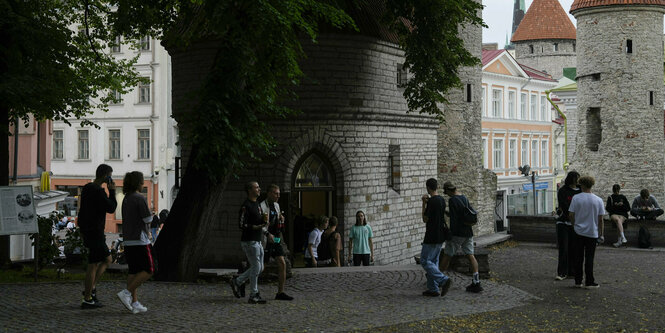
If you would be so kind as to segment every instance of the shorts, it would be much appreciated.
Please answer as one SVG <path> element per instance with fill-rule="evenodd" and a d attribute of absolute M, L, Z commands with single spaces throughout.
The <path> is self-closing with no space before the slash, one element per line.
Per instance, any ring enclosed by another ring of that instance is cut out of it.
<path fill-rule="evenodd" d="M 110 251 L 106 243 L 105 236 L 99 237 L 89 237 L 82 236 L 84 245 L 88 250 L 88 263 L 98 263 L 106 261 L 110 255 Z"/>
<path fill-rule="evenodd" d="M 154 273 L 155 270 L 153 257 L 152 252 L 152 245 L 137 245 L 133 246 L 124 246 L 125 254 L 128 266 L 128 274 L 136 274 L 140 272 L 144 271 L 150 274 Z"/>
<path fill-rule="evenodd" d="M 453 257 L 461 247 L 462 252 L 466 255 L 474 255 L 473 237 L 465 237 L 453 236 L 451 240 L 446 240 L 445 245 L 444 254 L 448 256 Z"/>
<path fill-rule="evenodd" d="M 273 243 L 267 243 L 265 251 L 268 257 L 269 256 L 275 258 L 281 256 L 285 256 L 285 252 L 280 242 L 279 244 Z"/>

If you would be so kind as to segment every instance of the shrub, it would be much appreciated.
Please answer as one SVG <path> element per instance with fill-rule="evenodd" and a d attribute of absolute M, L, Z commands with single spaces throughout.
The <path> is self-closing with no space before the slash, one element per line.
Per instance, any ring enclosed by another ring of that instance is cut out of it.
<path fill-rule="evenodd" d="M 63 216 L 54 211 L 47 217 L 38 216 L 38 223 L 39 246 L 38 255 L 39 257 L 38 266 L 40 270 L 47 265 L 53 262 L 53 259 L 59 255 L 59 252 L 57 242 L 57 237 L 52 234 L 56 224 L 59 220 Z M 29 235 L 32 240 L 32 245 L 35 246 L 35 239 L 37 234 Z"/>

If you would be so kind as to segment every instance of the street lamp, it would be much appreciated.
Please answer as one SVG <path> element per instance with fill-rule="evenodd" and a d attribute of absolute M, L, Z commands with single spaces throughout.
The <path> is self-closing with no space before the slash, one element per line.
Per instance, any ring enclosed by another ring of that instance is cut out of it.
<path fill-rule="evenodd" d="M 531 177 L 533 195 L 534 211 L 534 215 L 537 215 L 537 201 L 536 197 L 535 178 L 536 172 L 531 170 L 529 165 L 528 164 L 517 168 L 522 174 L 523 175 L 527 177 L 530 175 Z M 530 170 L 531 172 L 529 175 Z"/>

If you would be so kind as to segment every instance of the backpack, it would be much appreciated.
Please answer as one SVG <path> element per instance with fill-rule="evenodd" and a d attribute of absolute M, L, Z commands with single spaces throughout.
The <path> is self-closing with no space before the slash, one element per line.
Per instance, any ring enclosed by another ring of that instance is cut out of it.
<path fill-rule="evenodd" d="M 461 219 L 465 226 L 472 226 L 476 225 L 478 221 L 477 217 L 477 213 L 471 206 L 467 198 L 465 197 L 464 197 L 462 213 Z"/>
<path fill-rule="evenodd" d="M 323 232 L 321 236 L 321 241 L 317 248 L 318 261 L 322 261 L 331 259 L 331 253 L 329 243 L 330 245 L 330 238 L 333 234 L 334 233 L 330 233 L 327 237 Z"/>
<path fill-rule="evenodd" d="M 641 226 L 638 233 L 638 247 L 641 248 L 651 248 L 650 233 L 646 227 L 642 226 Z"/>

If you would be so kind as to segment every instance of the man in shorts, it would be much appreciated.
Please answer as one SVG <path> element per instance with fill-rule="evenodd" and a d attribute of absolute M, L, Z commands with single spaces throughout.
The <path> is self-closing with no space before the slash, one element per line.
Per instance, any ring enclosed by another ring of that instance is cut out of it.
<path fill-rule="evenodd" d="M 85 247 L 88 249 L 88 262 L 85 279 L 85 288 L 81 305 L 83 309 L 97 308 L 102 306 L 96 296 L 96 284 L 112 260 L 106 241 L 104 231 L 107 213 L 114 213 L 117 206 L 115 195 L 115 185 L 111 177 L 113 169 L 109 165 L 101 164 L 96 168 L 96 177 L 94 181 L 85 185 L 82 190 L 80 198 L 80 210 L 78 216 L 78 222 Z M 106 183 L 106 190 L 101 186 Z"/>
<path fill-rule="evenodd" d="M 479 281 L 478 263 L 474 255 L 473 236 L 473 232 L 472 227 L 464 224 L 462 220 L 464 210 L 468 205 L 468 199 L 463 195 L 458 192 L 455 185 L 448 181 L 444 183 L 444 194 L 450 197 L 449 202 L 450 230 L 451 228 L 452 239 L 445 242 L 444 254 L 441 266 L 443 270 L 447 269 L 451 259 L 460 248 L 469 260 L 473 271 L 472 283 L 466 287 L 466 291 L 471 292 L 478 293 L 483 290 Z"/>
<path fill-rule="evenodd" d="M 284 289 L 286 278 L 286 263 L 284 257 L 285 253 L 282 244 L 284 224 L 284 217 L 281 213 L 278 201 L 280 197 L 280 189 L 276 184 L 272 184 L 268 187 L 267 194 L 267 199 L 260 203 L 262 212 L 269 212 L 268 228 L 265 234 L 267 238 L 266 253 L 275 259 L 278 264 L 278 291 L 275 298 L 277 300 L 292 300 L 294 298 L 284 293 Z"/>

